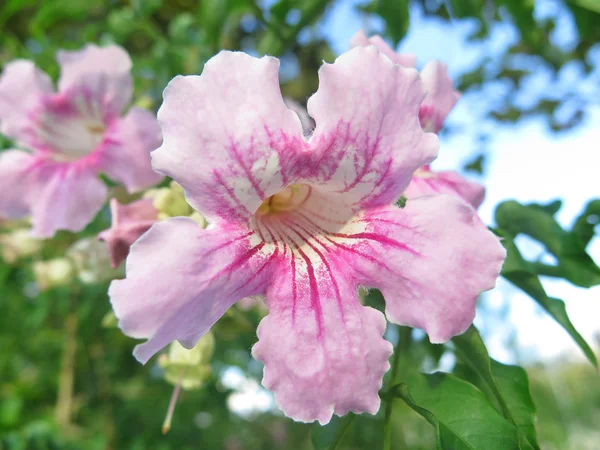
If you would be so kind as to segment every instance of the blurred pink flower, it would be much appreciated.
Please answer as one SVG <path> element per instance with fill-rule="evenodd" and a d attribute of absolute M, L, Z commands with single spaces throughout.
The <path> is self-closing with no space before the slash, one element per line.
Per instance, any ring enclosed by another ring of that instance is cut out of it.
<path fill-rule="evenodd" d="M 30 61 L 16 60 L 6 65 L 0 77 L 0 131 L 27 150 L 9 150 L 0 154 L 0 216 L 14 218 L 31 215 L 34 235 L 50 237 L 59 229 L 79 231 L 89 223 L 105 202 L 107 189 L 97 174 L 104 173 L 114 180 L 123 184 L 131 192 L 139 191 L 158 182 L 161 176 L 153 171 L 150 164 L 150 152 L 161 144 L 160 129 L 153 114 L 145 110 L 133 107 L 121 118 L 122 111 L 130 101 L 132 92 L 131 61 L 124 49 L 114 45 L 102 48 L 91 44 L 78 51 L 58 51 L 57 58 L 61 71 L 58 83 L 58 92 L 54 92 L 51 80 Z"/>
<path fill-rule="evenodd" d="M 460 93 L 453 89 L 452 81 L 448 75 L 447 66 L 439 61 L 430 61 L 420 72 L 421 79 L 425 87 L 427 94 L 420 108 L 419 116 L 424 131 L 439 132 L 445 119 L 460 97 Z M 391 59 L 393 63 L 408 67 L 416 67 L 416 55 L 398 53 L 392 48 L 378 35 L 368 38 L 362 30 L 354 35 L 350 43 L 351 48 L 362 46 L 375 45 L 379 51 Z"/>
<path fill-rule="evenodd" d="M 485 188 L 482 184 L 470 181 L 465 178 L 457 172 L 453 171 L 432 171 L 428 165 L 417 170 L 413 175 L 411 182 L 402 195 L 409 199 L 425 195 L 446 194 L 455 196 L 462 199 L 476 209 L 480 206 L 484 199 L 485 195 Z"/>
<path fill-rule="evenodd" d="M 153 166 L 185 187 L 188 202 L 213 224 L 204 230 L 190 219 L 179 217 L 157 223 L 134 244 L 126 262 L 127 279 L 113 281 L 108 292 L 121 329 L 131 337 L 149 339 L 135 348 L 134 355 L 143 363 L 175 339 L 190 349 L 239 298 L 265 294 L 269 313 L 258 326 L 258 342 L 252 349 L 253 356 L 265 364 L 263 386 L 274 391 L 276 401 L 286 415 L 296 420 L 327 423 L 333 414 L 342 415 L 350 411 L 376 413 L 380 403 L 378 394 L 393 346 L 382 337 L 386 324 L 383 313 L 359 304 L 357 286 L 379 287 L 386 299 L 386 315 L 391 322 L 424 329 L 436 344 L 464 331 L 474 319 L 476 296 L 495 285 L 505 253 L 497 238 L 480 225 L 471 207 L 448 195 L 430 196 L 408 201 L 402 210 L 393 204 L 409 183 L 413 172 L 437 157 L 438 137 L 421 129 L 417 112 L 425 94 L 416 70 L 395 65 L 373 46 L 351 50 L 319 70 L 320 89 L 309 99 L 307 109 L 317 126 L 309 139 L 304 138 L 299 117 L 283 103 L 278 80 L 279 61 L 273 57 L 254 58 L 243 53 L 222 52 L 207 62 L 201 76 L 176 77 L 167 86 L 159 115 L 164 137 L 163 146 L 152 154 Z"/>
<path fill-rule="evenodd" d="M 116 268 L 127 257 L 130 248 L 136 240 L 152 226 L 158 219 L 158 210 L 153 206 L 153 199 L 143 199 L 124 205 L 120 204 L 116 199 L 112 199 L 110 205 L 112 220 L 111 227 L 98 235 L 99 239 L 106 242 L 109 250 L 112 268 Z"/>

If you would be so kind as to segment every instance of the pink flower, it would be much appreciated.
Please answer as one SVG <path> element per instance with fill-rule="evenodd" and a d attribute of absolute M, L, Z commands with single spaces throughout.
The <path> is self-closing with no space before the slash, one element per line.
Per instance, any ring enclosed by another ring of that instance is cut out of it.
<path fill-rule="evenodd" d="M 263 386 L 272 390 L 283 413 L 296 420 L 327 423 L 333 414 L 343 415 L 349 411 L 375 413 L 380 405 L 378 394 L 393 347 L 382 336 L 386 326 L 384 314 L 360 304 L 357 293 L 358 286 L 378 287 L 387 299 L 386 314 L 391 322 L 423 328 L 434 342 L 443 342 L 465 330 L 473 320 L 477 295 L 494 287 L 505 253 L 496 236 L 478 225 L 472 209 L 452 196 L 430 196 L 408 201 L 403 210 L 393 205 L 410 181 L 413 172 L 437 157 L 438 141 L 434 134 L 422 132 L 417 112 L 425 94 L 416 70 L 395 65 L 373 46 L 354 49 L 319 69 L 320 89 L 308 100 L 308 112 L 317 125 L 312 136 L 305 140 L 298 116 L 284 105 L 278 82 L 278 60 L 272 57 L 254 58 L 243 53 L 222 52 L 207 62 L 201 76 L 176 77 L 166 88 L 159 118 L 163 131 L 164 144 L 152 154 L 154 167 L 184 186 L 188 202 L 212 223 L 204 230 L 189 219 L 178 217 L 157 223 L 135 243 L 126 262 L 127 279 L 113 281 L 108 293 L 121 328 L 129 336 L 148 340 L 135 348 L 134 355 L 143 363 L 175 339 L 190 349 L 239 298 L 265 294 L 269 312 L 258 328 L 258 342 L 252 349 L 253 356 L 265 364 Z"/>
<path fill-rule="evenodd" d="M 127 257 L 131 245 L 158 220 L 158 212 L 153 205 L 153 199 L 142 199 L 126 205 L 120 204 L 116 199 L 112 199 L 110 205 L 112 220 L 111 227 L 98 235 L 99 239 L 106 242 L 108 246 L 112 267 L 115 268 Z"/>
<path fill-rule="evenodd" d="M 9 150 L 0 154 L 0 216 L 15 218 L 31 215 L 34 234 L 43 237 L 50 237 L 59 229 L 79 231 L 89 223 L 105 202 L 107 189 L 97 175 L 101 172 L 121 183 L 131 192 L 139 191 L 158 182 L 161 176 L 151 169 L 149 153 L 161 144 L 160 129 L 153 114 L 140 108 L 131 108 L 125 116 L 121 117 L 123 109 L 130 101 L 132 92 L 131 61 L 127 53 L 115 45 L 102 48 L 90 44 L 78 51 L 60 51 L 56 56 L 62 71 L 58 83 L 58 92 L 54 92 L 51 80 L 30 61 L 16 60 L 6 65 L 0 79 L 0 131 L 15 140 L 17 144 L 31 151 Z"/>
<path fill-rule="evenodd" d="M 452 81 L 448 75 L 446 65 L 438 61 L 431 61 L 420 72 L 421 78 L 428 94 L 420 107 L 419 116 L 422 126 L 426 131 L 439 132 L 445 119 L 460 97 L 460 93 L 453 89 Z M 362 30 L 355 34 L 350 43 L 351 47 L 374 45 L 395 63 L 408 67 L 416 67 L 416 57 L 411 54 L 396 53 L 381 37 L 376 35 L 368 38 Z"/>
<path fill-rule="evenodd" d="M 372 45 L 376 46 L 380 52 L 392 60 L 396 64 L 412 68 L 416 67 L 416 55 L 412 54 L 398 53 L 386 43 L 384 39 L 381 36 L 377 35 L 371 37 L 367 37 L 364 31 L 360 30 L 351 38 L 350 47 L 353 48 L 361 46 L 362 47 Z"/>
<path fill-rule="evenodd" d="M 476 209 L 480 206 L 484 199 L 485 195 L 485 187 L 478 183 L 467 180 L 461 175 L 454 171 L 444 171 L 436 172 L 431 170 L 428 165 L 419 169 L 413 174 L 412 181 L 406 189 L 403 194 L 407 198 L 414 198 L 425 195 L 446 194 L 455 196 L 462 199 Z"/>

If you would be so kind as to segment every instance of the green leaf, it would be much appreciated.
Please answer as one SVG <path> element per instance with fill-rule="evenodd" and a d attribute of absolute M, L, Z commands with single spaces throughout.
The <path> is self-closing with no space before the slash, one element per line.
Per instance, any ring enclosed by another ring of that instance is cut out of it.
<path fill-rule="evenodd" d="M 532 269 L 532 265 L 524 260 L 510 235 L 504 235 L 502 242 L 507 251 L 507 256 L 502 269 L 502 276 L 514 285 L 521 289 L 531 297 L 555 319 L 571 336 L 584 353 L 590 362 L 596 367 L 598 366 L 596 357 L 592 349 L 586 342 L 570 321 L 566 311 L 564 301 L 557 299 L 548 297 L 540 281 L 538 276 Z"/>
<path fill-rule="evenodd" d="M 503 396 L 508 407 L 511 411 L 517 426 L 523 433 L 534 448 L 540 448 L 537 439 L 535 425 L 536 409 L 531 396 L 528 377 L 526 371 L 522 368 L 518 366 L 503 364 L 491 359 L 491 367 L 493 376 Z"/>
<path fill-rule="evenodd" d="M 350 413 L 342 418 L 334 415 L 328 425 L 322 426 L 315 425 L 311 431 L 311 438 L 315 450 L 333 450 L 337 449 L 348 429 L 356 417 L 354 414 Z"/>
<path fill-rule="evenodd" d="M 544 245 L 549 252 L 557 258 L 558 266 L 547 266 L 553 270 L 541 271 L 537 273 L 564 278 L 577 286 L 590 287 L 600 284 L 600 269 L 585 251 L 585 245 L 581 242 L 579 235 L 565 231 L 554 218 L 551 212 L 556 208 L 556 203 L 544 206 L 534 204 L 530 205 L 523 205 L 515 201 L 507 201 L 498 206 L 495 213 L 496 223 L 513 238 L 522 233 L 536 240 Z"/>
<path fill-rule="evenodd" d="M 434 426 L 437 434 L 437 450 L 498 450 L 533 449 L 526 440 L 521 439 L 518 429 L 501 415 L 481 391 L 471 384 L 452 375 L 438 372 L 430 375 L 421 374 L 411 377 L 405 382 L 393 387 L 389 394 L 399 396 L 414 410 Z"/>
<path fill-rule="evenodd" d="M 515 366 L 506 366 L 497 362 L 490 358 L 486 347 L 479 333 L 475 327 L 471 326 L 464 334 L 454 337 L 452 340 L 459 354 L 465 361 L 476 376 L 476 384 L 498 408 L 509 422 L 517 426 L 523 436 L 533 448 L 539 449 L 534 426 L 535 408 L 529 392 L 527 375 L 525 371 Z"/>
<path fill-rule="evenodd" d="M 586 247 L 594 236 L 596 227 L 600 224 L 600 199 L 596 199 L 590 201 L 586 206 L 584 210 L 577 218 L 571 230 L 572 233 L 578 237 L 582 244 Z"/>
<path fill-rule="evenodd" d="M 459 336 L 455 336 L 452 340 L 460 354 L 471 368 L 476 372 L 487 385 L 500 407 L 502 413 L 509 421 L 515 423 L 512 415 L 500 391 L 492 374 L 491 367 L 491 361 L 484 343 L 477 329 L 472 325 L 466 332 Z"/>

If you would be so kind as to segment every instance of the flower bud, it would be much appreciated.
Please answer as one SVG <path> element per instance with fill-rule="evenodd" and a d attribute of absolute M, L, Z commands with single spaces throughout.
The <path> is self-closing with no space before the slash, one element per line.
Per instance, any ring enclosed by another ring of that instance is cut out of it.
<path fill-rule="evenodd" d="M 85 284 L 93 284 L 111 280 L 120 274 L 119 270 L 112 269 L 109 250 L 105 244 L 94 238 L 85 238 L 76 242 L 66 251 L 66 255 L 72 260 L 76 273 L 81 282 Z"/>
<path fill-rule="evenodd" d="M 69 259 L 62 257 L 44 261 L 38 261 L 33 264 L 33 269 L 37 285 L 41 292 L 47 291 L 56 287 L 68 285 L 72 280 L 75 273 L 73 265 Z"/>
<path fill-rule="evenodd" d="M 31 256 L 39 252 L 43 245 L 43 241 L 32 237 L 29 229 L 17 229 L 12 232 L 0 235 L 0 244 L 2 253 L 2 257 L 7 263 L 11 264 L 15 262 L 19 259 Z"/>
<path fill-rule="evenodd" d="M 171 182 L 168 188 L 164 188 L 158 189 L 154 197 L 154 206 L 159 213 L 159 219 L 181 216 L 189 216 L 194 211 L 186 201 L 183 188 L 177 182 Z"/>
<path fill-rule="evenodd" d="M 174 385 L 180 384 L 183 389 L 193 389 L 198 388 L 209 378 L 211 373 L 210 360 L 214 352 L 215 341 L 213 335 L 209 330 L 193 348 L 188 350 L 176 341 L 170 345 L 168 353 L 162 355 L 158 360 L 159 366 L 163 368 L 165 372 L 165 379 L 170 383 Z"/>

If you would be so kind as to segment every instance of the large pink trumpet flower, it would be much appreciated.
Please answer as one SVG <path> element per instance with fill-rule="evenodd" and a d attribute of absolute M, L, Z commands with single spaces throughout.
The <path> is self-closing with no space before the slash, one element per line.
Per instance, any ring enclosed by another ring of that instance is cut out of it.
<path fill-rule="evenodd" d="M 423 131 L 419 122 L 419 108 L 425 93 L 417 71 L 396 65 L 373 46 L 353 49 L 319 70 L 320 87 L 308 102 L 308 112 L 317 125 L 310 138 L 303 137 L 301 121 L 283 102 L 278 81 L 278 60 L 269 56 L 258 59 L 242 53 L 221 52 L 207 63 L 201 76 L 176 77 L 166 88 L 159 118 L 163 131 L 164 144 L 152 154 L 154 168 L 184 186 L 188 202 L 208 219 L 210 226 L 204 230 L 188 218 L 175 217 L 156 224 L 133 245 L 126 264 L 127 279 L 113 281 L 109 293 L 121 329 L 129 336 L 148 340 L 135 348 L 134 355 L 143 363 L 175 339 L 190 349 L 235 302 L 246 296 L 265 295 L 269 312 L 257 328 L 258 342 L 252 349 L 253 356 L 264 363 L 263 386 L 274 391 L 276 401 L 286 415 L 296 420 L 327 423 L 333 414 L 342 415 L 350 411 L 376 413 L 380 404 L 378 394 L 393 346 L 382 337 L 387 323 L 382 312 L 360 305 L 357 293 L 358 286 L 378 287 L 386 298 L 386 316 L 391 322 L 422 328 L 436 344 L 465 331 L 474 318 L 476 297 L 495 285 L 505 253 L 497 238 L 479 224 L 471 207 L 450 196 L 429 196 L 408 201 L 403 209 L 393 205 L 410 181 L 413 172 L 437 157 L 437 136 Z"/>
<path fill-rule="evenodd" d="M 98 175 L 102 173 L 122 184 L 131 192 L 139 191 L 156 183 L 161 177 L 151 169 L 149 153 L 161 144 L 160 129 L 152 113 L 134 106 L 122 117 L 124 107 L 130 103 L 132 91 L 131 60 L 123 49 L 114 45 L 102 48 L 91 44 L 78 51 L 59 51 L 57 57 L 61 70 L 57 93 L 53 89 L 51 79 L 30 61 L 16 60 L 6 65 L 0 77 L 0 131 L 26 150 L 9 150 L 0 154 L 0 217 L 16 218 L 31 215 L 34 235 L 50 238 L 59 229 L 78 231 L 88 224 L 106 201 L 107 189 Z"/>

